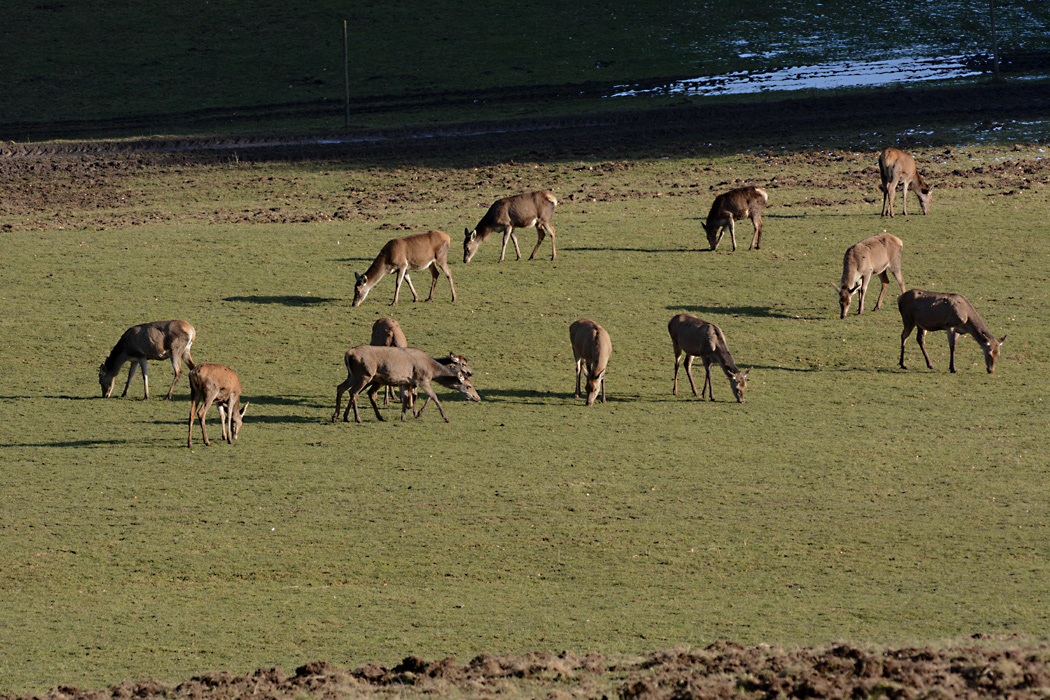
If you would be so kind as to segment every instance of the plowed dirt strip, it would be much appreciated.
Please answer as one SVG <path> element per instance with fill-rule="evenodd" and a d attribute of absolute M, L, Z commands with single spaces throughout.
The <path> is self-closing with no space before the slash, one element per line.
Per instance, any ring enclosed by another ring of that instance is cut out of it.
<path fill-rule="evenodd" d="M 720 642 L 703 649 L 676 649 L 629 661 L 616 660 L 593 654 L 584 655 L 535 653 L 517 656 L 480 655 L 464 665 L 453 659 L 429 661 L 410 656 L 392 669 L 372 664 L 349 669 L 318 661 L 303 665 L 290 676 L 278 669 L 260 670 L 240 677 L 228 672 L 210 672 L 173 685 L 152 681 L 127 682 L 96 690 L 60 686 L 39 697 L 49 700 L 166 699 L 298 698 L 441 697 L 480 698 L 505 697 L 592 698 L 621 698 L 625 700 L 652 700 L 702 698 L 986 698 L 990 697 L 1045 698 L 1050 692 L 1050 648 L 1043 646 L 987 647 L 975 646 L 938 649 L 927 647 L 871 651 L 847 645 L 816 648 L 747 647 Z M 19 696 L 4 695 L 1 700 L 22 700 Z"/>

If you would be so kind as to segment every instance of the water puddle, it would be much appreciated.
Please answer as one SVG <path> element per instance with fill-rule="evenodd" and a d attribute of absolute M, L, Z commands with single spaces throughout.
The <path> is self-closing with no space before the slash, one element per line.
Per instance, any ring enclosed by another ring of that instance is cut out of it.
<path fill-rule="evenodd" d="M 983 71 L 975 67 L 972 57 L 961 56 L 909 57 L 871 61 L 845 61 L 798 66 L 768 71 L 745 71 L 678 81 L 666 85 L 642 89 L 627 85 L 621 86 L 609 97 L 623 97 L 653 95 L 715 96 L 777 91 L 862 87 L 966 78 L 984 75 Z"/>

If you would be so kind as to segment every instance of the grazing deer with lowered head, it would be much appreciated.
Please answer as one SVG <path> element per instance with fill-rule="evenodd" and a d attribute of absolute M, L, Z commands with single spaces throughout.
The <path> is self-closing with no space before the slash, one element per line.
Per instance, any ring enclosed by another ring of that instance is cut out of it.
<path fill-rule="evenodd" d="M 728 349 L 725 337 L 720 328 L 693 315 L 682 313 L 671 318 L 668 324 L 668 329 L 673 345 L 675 360 L 673 395 L 677 395 L 677 383 L 680 355 L 685 352 L 684 367 L 694 395 L 697 395 L 691 369 L 693 357 L 701 357 L 705 368 L 705 382 L 700 395 L 703 399 L 705 390 L 710 394 L 710 401 L 714 401 L 710 367 L 712 363 L 717 362 L 729 380 L 732 391 L 737 401 L 743 404 L 749 370 L 742 372 L 738 369 Z"/>
<path fill-rule="evenodd" d="M 898 305 L 904 326 L 901 336 L 900 368 L 905 369 L 904 356 L 905 343 L 914 328 L 918 328 L 917 338 L 928 368 L 933 369 L 925 344 L 926 331 L 947 331 L 950 354 L 950 372 L 955 373 L 954 359 L 957 337 L 961 334 L 970 334 L 982 348 L 988 373 L 994 373 L 996 361 L 1000 355 L 1001 344 L 1005 341 L 1006 335 L 998 339 L 994 337 L 968 300 L 960 294 L 933 292 L 913 288 L 898 298 Z"/>
<path fill-rule="evenodd" d="M 415 302 L 419 300 L 408 272 L 430 268 L 432 275 L 432 285 L 427 301 L 432 299 L 439 277 L 439 268 L 448 279 L 452 293 L 452 302 L 456 300 L 454 285 L 447 261 L 451 238 L 446 234 L 436 229 L 422 233 L 414 234 L 388 241 L 384 246 L 368 270 L 362 275 L 355 274 L 356 280 L 353 307 L 359 306 L 365 299 L 372 288 L 388 273 L 397 273 L 393 305 L 397 304 L 402 281 L 407 281 Z"/>
<path fill-rule="evenodd" d="M 901 271 L 902 241 L 892 234 L 884 233 L 863 240 L 850 247 L 844 255 L 842 276 L 840 286 L 830 285 L 838 292 L 841 311 L 840 318 L 846 318 L 853 294 L 859 290 L 859 300 L 858 315 L 863 314 L 866 292 L 872 275 L 879 275 L 882 283 L 881 289 L 874 309 L 880 310 L 889 282 L 888 272 L 892 273 L 899 284 L 902 292 L 906 291 Z"/>
<path fill-rule="evenodd" d="M 373 324 L 370 345 L 377 346 L 400 347 L 407 347 L 407 340 L 400 326 L 397 321 L 391 318 L 380 318 Z M 391 388 L 388 384 L 385 388 L 384 406 L 389 404 L 391 392 Z"/>
<path fill-rule="evenodd" d="M 241 383 L 236 373 L 231 369 L 218 363 L 204 363 L 194 368 L 190 373 L 191 405 L 187 446 L 192 448 L 192 434 L 195 417 L 199 419 L 205 446 L 211 446 L 205 423 L 206 414 L 213 403 L 217 403 L 222 429 L 222 438 L 231 444 L 238 438 L 244 416 L 250 403 L 240 404 L 240 398 L 242 391 Z"/>
<path fill-rule="evenodd" d="M 116 377 L 125 363 L 131 363 L 126 384 L 121 396 L 125 397 L 136 369 L 141 368 L 144 385 L 145 399 L 149 399 L 148 370 L 148 360 L 170 359 L 175 376 L 166 398 L 171 400 L 174 388 L 181 376 L 181 364 L 184 360 L 191 370 L 195 366 L 190 354 L 191 347 L 195 337 L 195 329 L 184 320 L 171 320 L 138 325 L 127 329 L 99 369 L 99 380 L 104 398 L 109 398 L 114 388 Z"/>
<path fill-rule="evenodd" d="M 717 196 L 713 203 L 704 226 L 710 249 L 715 251 L 727 227 L 730 231 L 733 251 L 738 250 L 735 235 L 735 221 L 750 218 L 755 230 L 749 250 L 760 249 L 762 229 L 762 212 L 768 200 L 768 194 L 764 189 L 753 186 L 748 186 L 735 189 Z"/>
<path fill-rule="evenodd" d="M 451 364 L 447 367 L 419 349 L 362 345 L 349 350 L 343 359 L 349 373 L 347 379 L 337 386 L 336 406 L 332 418 L 333 423 L 338 417 L 343 393 L 349 390 L 350 400 L 343 414 L 344 422 L 348 420 L 349 410 L 353 408 L 356 422 L 361 423 L 356 397 L 364 388 L 369 387 L 368 395 L 378 420 L 383 421 L 375 400 L 379 388 L 385 385 L 422 389 L 435 403 L 445 421 L 449 420 L 431 385 L 432 381 L 460 392 L 471 401 L 481 401 L 480 397 L 473 387 L 469 379 L 471 372 L 462 358 L 453 354 Z M 404 421 L 411 402 L 411 393 L 407 390 L 402 393 L 402 421 Z M 422 412 L 422 408 L 413 416 L 418 417 Z"/>
<path fill-rule="evenodd" d="M 931 188 L 923 179 L 912 156 L 898 149 L 890 147 L 880 153 L 878 163 L 881 180 L 880 188 L 884 195 L 882 213 L 880 215 L 894 217 L 894 209 L 893 205 L 897 184 L 902 183 L 903 214 L 907 216 L 907 197 L 909 185 L 913 185 L 923 214 L 929 214 L 932 198 Z"/>
<path fill-rule="evenodd" d="M 609 335 L 600 325 L 587 319 L 581 319 L 570 324 L 570 337 L 576 368 L 576 381 L 574 398 L 580 398 L 581 375 L 585 368 L 587 376 L 586 387 L 586 406 L 592 406 L 600 389 L 602 403 L 606 403 L 605 384 L 605 375 L 612 347 Z"/>
<path fill-rule="evenodd" d="M 465 230 L 464 249 L 464 264 L 469 263 L 476 253 L 481 242 L 486 241 L 493 232 L 503 231 L 503 238 L 501 252 L 498 262 L 503 263 L 508 239 L 513 241 L 517 261 L 522 258 L 514 228 L 536 227 L 538 241 L 528 260 L 533 260 L 546 234 L 550 235 L 552 246 L 552 262 L 556 257 L 555 232 L 550 220 L 558 203 L 554 195 L 547 191 L 532 191 L 504 198 L 494 202 L 474 230 Z"/>

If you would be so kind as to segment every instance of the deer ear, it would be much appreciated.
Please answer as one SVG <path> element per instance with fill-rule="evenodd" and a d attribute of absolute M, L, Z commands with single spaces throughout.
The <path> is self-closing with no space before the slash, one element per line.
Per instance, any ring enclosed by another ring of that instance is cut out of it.
<path fill-rule="evenodd" d="M 1001 345 L 1005 340 L 1007 336 L 1008 335 L 1003 335 L 998 341 L 1000 344 Z"/>
<path fill-rule="evenodd" d="M 743 374 L 743 375 L 745 378 L 747 377 L 749 373 L 753 368 L 748 368 Z"/>
<path fill-rule="evenodd" d="M 239 413 L 242 418 L 245 414 L 251 402 L 247 402 L 243 404 Z"/>
<path fill-rule="evenodd" d="M 361 284 L 364 278 L 364 275 L 361 275 L 355 272 L 354 274 L 355 276 L 356 284 Z"/>
<path fill-rule="evenodd" d="M 841 294 L 842 291 L 841 288 L 836 285 L 829 283 L 829 286 L 833 289 L 838 293 Z"/>

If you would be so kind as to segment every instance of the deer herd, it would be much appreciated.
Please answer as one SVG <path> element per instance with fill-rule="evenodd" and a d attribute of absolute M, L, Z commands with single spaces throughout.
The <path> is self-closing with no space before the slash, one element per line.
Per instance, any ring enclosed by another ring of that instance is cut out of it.
<path fill-rule="evenodd" d="M 882 283 L 874 309 L 880 309 L 892 274 L 902 290 L 897 303 L 902 321 L 899 367 L 905 369 L 905 344 L 914 329 L 928 369 L 933 369 L 925 344 L 926 332 L 946 330 L 950 354 L 949 372 L 955 373 L 956 340 L 960 334 L 970 334 L 983 350 L 987 373 L 993 373 L 1005 335 L 996 339 L 964 295 L 905 288 L 901 267 L 903 243 L 897 236 L 886 233 L 863 239 L 846 250 L 839 285 L 831 284 L 839 296 L 840 318 L 846 319 L 854 294 L 859 295 L 857 315 L 863 314 L 867 289 L 872 276 L 878 275 Z M 470 381 L 473 373 L 466 358 L 454 352 L 438 359 L 410 345 L 396 320 L 384 317 L 374 323 L 370 343 L 350 348 L 343 357 L 348 378 L 337 386 L 333 423 L 339 416 L 343 393 L 350 392 L 342 421 L 347 421 L 352 407 L 356 422 L 362 423 L 356 397 L 365 390 L 378 421 L 384 421 L 375 399 L 385 389 L 388 404 L 391 388 L 400 391 L 403 422 L 409 412 L 418 418 L 432 399 L 445 422 L 449 421 L 431 383 L 457 391 L 470 401 L 482 400 Z M 197 332 L 183 319 L 137 325 L 126 330 L 98 370 L 103 398 L 110 397 L 123 364 L 131 363 L 122 396 L 126 396 L 136 369 L 141 369 L 145 399 L 149 399 L 148 360 L 170 360 L 175 376 L 165 399 L 171 399 L 185 363 L 189 369 L 190 411 L 187 445 L 192 447 L 194 421 L 199 421 L 205 446 L 210 444 L 204 419 L 213 402 L 218 407 L 223 441 L 237 440 L 248 404 L 241 405 L 242 385 L 235 371 L 218 363 L 195 364 L 190 354 Z M 447 258 L 452 239 L 441 231 L 433 230 L 389 240 L 364 274 L 357 275 L 352 306 L 358 307 L 384 275 L 396 274 L 392 306 L 397 304 L 402 283 L 407 282 L 415 302 L 419 300 L 409 272 L 430 269 L 433 283 L 426 301 L 432 300 L 441 272 L 448 280 L 453 303 L 457 297 Z M 667 324 L 674 355 L 672 394 L 677 396 L 680 356 L 694 396 L 698 396 L 690 367 L 697 356 L 704 364 L 705 380 L 699 396 L 714 401 L 711 365 L 717 363 L 728 379 L 735 401 L 743 403 L 749 369 L 741 372 L 730 354 L 725 336 L 718 326 L 684 312 L 673 316 Z M 513 243 L 517 260 L 522 258 L 514 228 L 536 227 L 538 240 L 528 260 L 533 260 L 547 235 L 551 240 L 551 261 L 556 259 L 555 230 L 550 220 L 559 201 L 548 191 L 532 191 L 496 200 L 474 229 L 464 229 L 463 262 L 468 264 L 494 231 L 504 234 L 498 262 L 504 262 L 508 240 Z M 595 321 L 580 319 L 570 324 L 569 335 L 575 366 L 575 398 L 579 398 L 583 376 L 586 406 L 593 406 L 600 392 L 602 404 L 606 402 L 605 379 L 612 348 L 609 333 Z M 716 250 L 727 228 L 736 252 L 735 221 L 750 219 L 755 230 L 749 250 L 761 248 L 762 213 L 769 199 L 766 189 L 747 185 L 716 196 L 703 227 L 711 251 Z M 894 217 L 894 194 L 899 183 L 903 189 L 902 213 L 907 216 L 907 193 L 911 185 L 924 215 L 930 212 L 932 195 L 912 156 L 896 148 L 887 148 L 877 157 L 883 196 L 882 216 Z M 415 409 L 419 390 L 427 395 L 421 408 Z"/>

